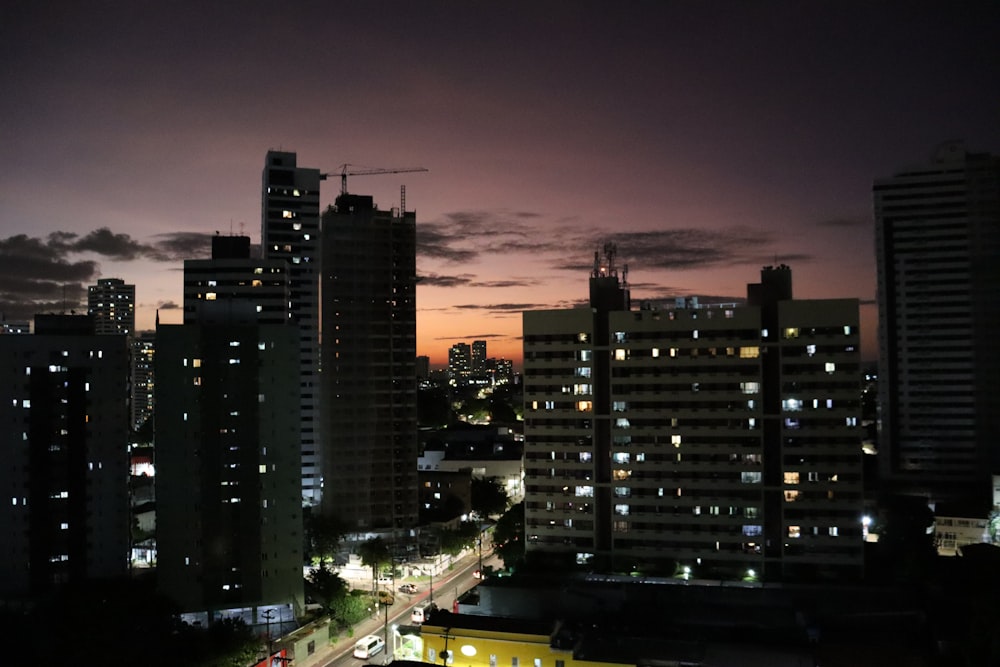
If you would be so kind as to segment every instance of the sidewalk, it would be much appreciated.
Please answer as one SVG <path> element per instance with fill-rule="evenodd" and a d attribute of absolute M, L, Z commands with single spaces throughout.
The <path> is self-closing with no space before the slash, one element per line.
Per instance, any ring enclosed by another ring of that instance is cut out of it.
<path fill-rule="evenodd" d="M 316 621 L 274 641 L 274 650 L 287 649 L 294 657 L 294 667 L 314 667 L 327 664 L 351 652 L 356 641 L 362 637 L 371 634 L 384 637 L 387 628 L 391 630 L 392 624 L 406 625 L 410 623 L 409 610 L 418 603 L 430 600 L 430 587 L 411 595 L 393 591 L 396 600 L 388 609 L 381 607 L 377 617 L 370 617 L 355 625 L 351 634 L 345 629 L 335 641 L 328 641 L 330 621 L 326 618 Z M 473 551 L 454 559 L 444 574 L 433 577 L 434 603 L 442 607 L 447 603 L 449 609 L 458 592 L 450 583 L 465 570 L 478 562 L 478 552 Z M 392 638 L 388 637 L 384 653 L 375 657 L 374 662 L 392 661 Z M 396 580 L 397 587 L 409 578 Z M 308 649 L 311 642 L 314 649 L 310 654 Z M 367 583 L 372 584 L 369 576 Z"/>

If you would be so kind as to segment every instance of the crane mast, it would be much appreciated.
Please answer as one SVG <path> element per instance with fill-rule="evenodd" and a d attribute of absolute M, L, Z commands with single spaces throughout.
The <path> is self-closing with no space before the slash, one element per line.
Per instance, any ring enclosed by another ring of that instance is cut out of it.
<path fill-rule="evenodd" d="M 351 169 L 351 164 L 343 164 L 337 169 L 341 179 L 341 195 L 347 194 L 347 176 L 375 175 L 404 173 L 421 172 L 426 172 L 429 170 L 422 167 L 400 168 L 365 168 Z M 319 177 L 324 181 L 330 174 L 326 173 L 322 173 Z"/>

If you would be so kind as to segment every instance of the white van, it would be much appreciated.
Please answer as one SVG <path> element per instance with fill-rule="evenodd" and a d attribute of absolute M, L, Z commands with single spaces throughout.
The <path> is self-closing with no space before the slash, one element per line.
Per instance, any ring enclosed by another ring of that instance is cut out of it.
<path fill-rule="evenodd" d="M 417 605 L 411 612 L 411 624 L 420 625 L 429 619 L 432 611 L 436 609 L 436 605 L 432 603 Z"/>
<path fill-rule="evenodd" d="M 368 635 L 357 641 L 354 647 L 353 656 L 360 659 L 367 659 L 381 652 L 385 648 L 384 640 L 380 637 L 376 635 Z"/>

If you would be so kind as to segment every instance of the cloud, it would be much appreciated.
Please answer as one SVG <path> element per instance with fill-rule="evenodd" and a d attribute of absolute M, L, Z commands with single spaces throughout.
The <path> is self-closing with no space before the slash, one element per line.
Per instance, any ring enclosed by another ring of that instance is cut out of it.
<path fill-rule="evenodd" d="M 452 287 L 467 286 L 472 282 L 473 276 L 467 274 L 453 276 L 430 273 L 418 275 L 418 286 Z"/>
<path fill-rule="evenodd" d="M 451 307 L 462 310 L 482 310 L 494 312 L 519 312 L 529 310 L 551 307 L 544 304 L 518 303 L 503 303 L 499 304 L 462 304 Z"/>
<path fill-rule="evenodd" d="M 0 310 L 10 319 L 29 320 L 37 313 L 86 309 L 86 285 L 95 283 L 101 273 L 99 260 L 173 262 L 209 254 L 211 235 L 185 232 L 158 235 L 151 244 L 143 242 L 123 233 L 116 233 L 103 226 L 83 235 L 65 231 L 53 232 L 44 237 L 32 237 L 22 234 L 0 239 Z"/>
<path fill-rule="evenodd" d="M 165 300 L 157 304 L 157 310 L 177 310 L 182 307 L 172 300 Z"/>

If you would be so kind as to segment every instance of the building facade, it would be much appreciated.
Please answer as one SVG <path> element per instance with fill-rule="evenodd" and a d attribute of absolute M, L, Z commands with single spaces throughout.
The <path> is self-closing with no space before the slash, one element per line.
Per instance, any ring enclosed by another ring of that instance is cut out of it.
<path fill-rule="evenodd" d="M 1000 276 L 995 265 L 1000 252 L 1000 157 L 968 152 L 961 143 L 940 145 L 929 164 L 903 170 L 874 184 L 879 311 L 880 474 L 903 491 L 921 494 L 935 500 L 972 496 L 986 509 L 990 503 L 990 475 L 1000 470 L 1000 396 L 993 385 L 1000 374 L 1000 347 L 994 342 L 1000 322 Z"/>
<path fill-rule="evenodd" d="M 344 194 L 323 214 L 322 353 L 323 475 L 326 483 L 322 508 L 325 513 L 341 517 L 356 531 L 389 529 L 394 536 L 417 525 L 416 305 L 415 301 L 416 257 L 415 213 L 379 211 L 370 196 Z"/>
<path fill-rule="evenodd" d="M 788 267 L 766 267 L 760 284 L 749 285 L 747 304 L 701 307 L 686 299 L 673 309 L 631 309 L 626 281 L 618 279 L 612 255 L 596 265 L 591 278 L 591 308 L 524 312 L 526 551 L 555 555 L 600 569 L 633 569 L 670 575 L 678 567 L 696 576 L 786 579 L 860 574 L 862 569 L 861 509 L 862 501 L 858 300 L 793 300 Z"/>
<path fill-rule="evenodd" d="M 135 327 L 135 285 L 127 284 L 120 278 L 99 279 L 97 284 L 88 287 L 88 313 L 93 316 L 97 334 L 115 334 L 134 335 Z"/>
<path fill-rule="evenodd" d="M 214 612 L 269 607 L 278 609 L 277 620 L 293 618 L 303 610 L 302 552 L 302 520 L 300 470 L 298 329 L 287 324 L 257 324 L 255 308 L 218 303 L 218 308 L 203 308 L 196 323 L 157 326 L 156 378 L 160 395 L 171 397 L 157 406 L 158 581 L 163 593 L 174 599 L 184 612 Z"/>
<path fill-rule="evenodd" d="M 284 259 L 287 264 L 291 317 L 299 328 L 302 437 L 302 463 L 301 480 L 303 504 L 318 505 L 323 487 L 320 458 L 317 408 L 319 399 L 319 306 L 320 242 L 319 197 L 321 175 L 318 169 L 298 167 L 296 153 L 268 151 L 262 178 L 262 214 L 261 243 L 263 259 Z"/>
<path fill-rule="evenodd" d="M 0 490 L 5 500 L 0 506 L 0 529 L 5 537 L 0 553 L 0 594 L 17 597 L 44 594 L 61 585 L 127 575 L 129 558 L 128 438 L 129 434 L 128 393 L 129 371 L 126 337 L 95 334 L 91 316 L 37 315 L 34 334 L 0 336 L 0 418 L 6 426 L 0 432 L 0 444 L 6 461 L 0 468 Z"/>
<path fill-rule="evenodd" d="M 155 331 L 142 331 L 130 340 L 131 354 L 131 421 L 133 430 L 138 430 L 153 416 L 155 409 L 155 375 L 154 371 L 155 355 Z"/>

